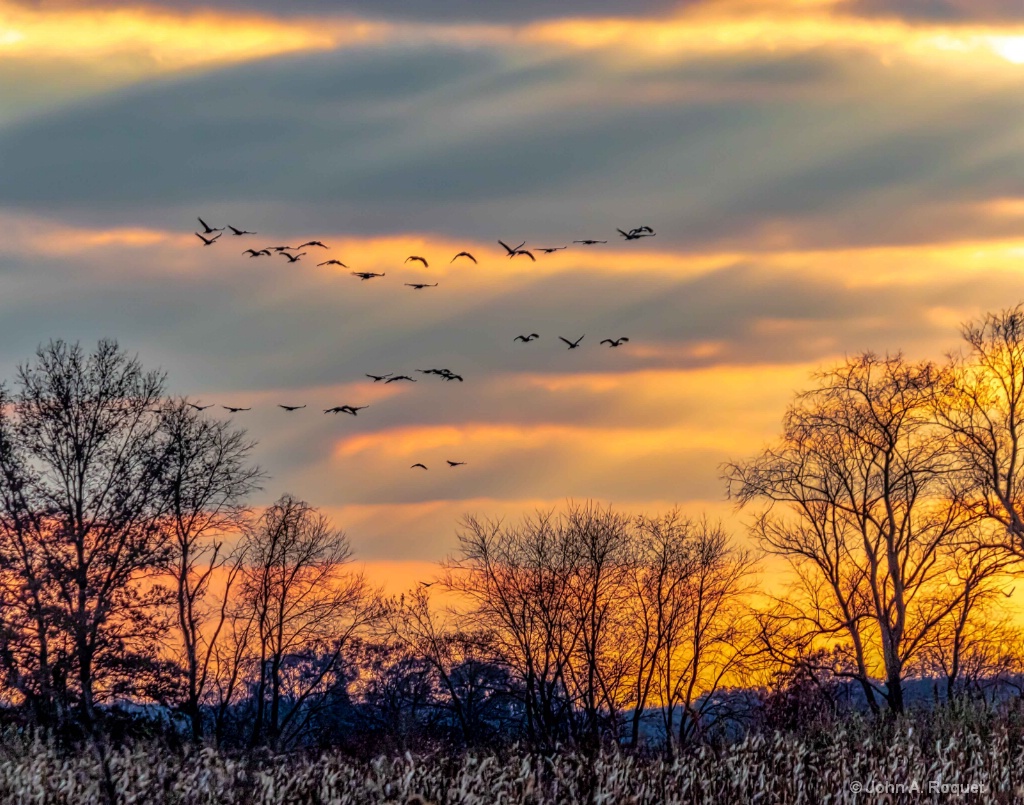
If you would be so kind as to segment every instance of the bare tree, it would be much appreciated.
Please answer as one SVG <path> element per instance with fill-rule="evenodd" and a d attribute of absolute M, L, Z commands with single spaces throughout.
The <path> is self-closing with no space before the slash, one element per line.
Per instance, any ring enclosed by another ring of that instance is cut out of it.
<path fill-rule="evenodd" d="M 617 722 L 629 670 L 622 648 L 626 625 L 624 602 L 628 595 L 630 540 L 632 536 L 629 518 L 610 509 L 589 504 L 584 506 L 570 505 L 564 515 L 561 530 L 573 560 L 568 578 L 568 614 L 574 632 L 579 638 L 574 660 L 566 666 L 577 706 L 582 707 L 585 719 L 584 745 L 593 752 L 599 747 L 604 724 L 613 727 Z"/>
<path fill-rule="evenodd" d="M 469 517 L 463 519 L 459 555 L 446 563 L 445 585 L 460 594 L 467 601 L 466 625 L 494 636 L 495 660 L 504 663 L 523 691 L 527 737 L 533 745 L 548 747 L 575 737 L 574 707 L 569 688 L 570 663 L 578 649 L 580 625 L 571 615 L 570 577 L 577 561 L 576 550 L 552 513 L 540 513 L 517 526 Z"/>
<path fill-rule="evenodd" d="M 767 550 L 787 558 L 797 573 L 797 584 L 787 602 L 781 602 L 789 619 L 820 640 L 847 641 L 850 662 L 871 706 L 877 710 L 875 692 L 882 694 L 893 712 L 903 711 L 903 682 L 907 669 L 943 621 L 963 602 L 968 587 L 950 581 L 964 577 L 961 564 L 971 553 L 961 549 L 973 539 L 976 515 L 951 462 L 951 441 L 930 415 L 937 373 L 931 364 L 910 364 L 900 356 L 880 358 L 867 353 L 819 375 L 820 387 L 800 395 L 786 414 L 781 442 L 751 461 L 726 467 L 730 495 L 742 504 L 765 502 L 752 530 Z M 884 690 L 873 683 L 875 658 L 881 658 Z"/>
<path fill-rule="evenodd" d="M 356 632 L 379 615 L 379 599 L 368 587 L 363 576 L 345 569 L 352 555 L 346 535 L 332 527 L 326 517 L 304 502 L 286 495 L 266 509 L 247 540 L 247 559 L 244 566 L 240 595 L 242 608 L 252 615 L 258 660 L 256 691 L 256 716 L 251 743 L 258 744 L 266 740 L 275 745 L 302 731 L 318 695 L 330 685 L 341 669 L 342 653 Z M 299 662 L 306 663 L 303 675 L 289 674 L 290 665 Z"/>
<path fill-rule="evenodd" d="M 634 749 L 639 745 L 641 725 L 649 703 L 654 701 L 663 706 L 667 704 L 662 695 L 666 687 L 662 680 L 666 648 L 681 632 L 682 625 L 689 616 L 693 597 L 690 584 L 695 562 L 689 547 L 689 523 L 674 511 L 660 518 L 639 518 L 638 529 L 644 538 L 633 541 L 630 561 L 629 594 L 624 605 L 630 635 L 621 648 L 632 669 L 632 715 L 630 725 L 630 744 Z M 671 742 L 671 720 L 667 738 Z"/>
<path fill-rule="evenodd" d="M 442 613 L 431 608 L 429 591 L 422 586 L 387 603 L 382 621 L 386 638 L 396 642 L 412 655 L 423 659 L 433 668 L 464 741 L 470 745 L 480 737 L 481 723 L 476 690 L 473 685 L 467 685 L 464 670 L 475 660 L 483 660 L 491 648 L 488 634 L 472 633 L 457 625 L 458 615 L 453 613 Z"/>
<path fill-rule="evenodd" d="M 680 712 L 677 740 L 681 748 L 700 733 L 705 719 L 715 710 L 718 691 L 731 675 L 740 673 L 755 650 L 756 632 L 748 615 L 748 598 L 751 593 L 755 560 L 750 552 L 732 547 L 722 525 L 703 520 L 685 525 L 686 552 L 690 571 L 683 588 L 674 590 L 681 600 L 667 599 L 664 646 L 657 662 L 661 683 L 667 752 L 672 753 L 672 727 L 677 707 Z"/>
<path fill-rule="evenodd" d="M 608 735 L 618 738 L 624 714 L 630 708 L 628 732 L 632 745 L 637 746 L 645 710 L 655 701 L 661 706 L 669 733 L 673 728 L 673 713 L 684 710 L 679 736 L 687 739 L 699 725 L 718 688 L 744 655 L 753 633 L 745 630 L 742 605 L 753 565 L 749 553 L 732 549 L 720 527 L 685 520 L 676 511 L 660 518 L 633 518 L 594 505 L 571 505 L 562 515 L 540 514 L 516 526 L 467 518 L 460 555 L 448 564 L 447 584 L 471 604 L 465 621 L 492 636 L 500 659 L 511 669 L 524 695 L 529 738 L 543 745 L 571 739 L 592 750 Z"/>
<path fill-rule="evenodd" d="M 997 542 L 1018 557 L 1024 558 L 1024 399 L 1024 306 L 1020 305 L 963 325 L 962 334 L 968 350 L 950 356 L 950 363 L 941 376 L 933 397 L 936 418 L 951 434 L 951 445 L 959 461 L 959 468 L 968 481 L 971 497 L 981 514 L 1002 526 L 1005 537 Z"/>
<path fill-rule="evenodd" d="M 82 723 L 91 734 L 96 726 L 97 664 L 114 670 L 144 643 L 159 636 L 156 614 L 164 591 L 147 583 L 165 563 L 169 553 L 168 535 L 160 523 L 167 506 L 160 487 L 166 460 L 153 407 L 161 399 L 163 376 L 147 372 L 112 341 L 102 341 L 88 357 L 79 346 L 57 341 L 39 349 L 35 361 L 18 369 L 18 391 L 0 411 L 0 474 L 3 483 L 0 539 L 5 567 L 23 586 L 13 603 L 23 627 L 31 627 L 35 653 L 36 691 L 45 699 L 64 698 L 64 690 L 73 679 Z"/>
<path fill-rule="evenodd" d="M 161 430 L 168 454 L 164 493 L 169 503 L 167 518 L 173 538 L 173 553 L 167 570 L 173 581 L 176 620 L 180 636 L 187 687 L 182 708 L 190 722 L 194 741 L 203 736 L 203 721 L 200 706 L 205 692 L 215 648 L 227 616 L 229 598 L 245 557 L 226 548 L 225 537 L 242 532 L 248 510 L 244 499 L 258 487 L 261 471 L 248 463 L 254 445 L 241 430 L 235 429 L 225 422 L 207 419 L 184 400 L 166 403 L 162 411 Z M 217 601 L 210 601 L 209 591 L 215 579 L 222 587 Z"/>

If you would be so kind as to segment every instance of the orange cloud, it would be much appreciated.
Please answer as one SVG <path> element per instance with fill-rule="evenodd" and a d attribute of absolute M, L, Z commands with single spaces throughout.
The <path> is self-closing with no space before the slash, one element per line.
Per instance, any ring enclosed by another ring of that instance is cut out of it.
<path fill-rule="evenodd" d="M 899 56 L 930 60 L 968 59 L 1017 64 L 1024 63 L 1024 26 L 1000 26 L 913 24 L 893 19 L 867 19 L 843 13 L 843 0 L 740 0 L 693 5 L 670 19 L 565 19 L 534 23 L 521 34 L 527 41 L 604 52 L 612 59 L 661 58 L 751 51 L 794 52 L 812 49 L 854 47 L 872 51 L 884 59 Z"/>
<path fill-rule="evenodd" d="M 231 14 L 212 12 L 181 13 L 151 7 L 59 9 L 27 8 L 23 5 L 0 1 L 0 55 L 9 58 L 49 59 L 89 59 L 94 68 L 98 58 L 109 72 L 164 72 L 205 65 L 247 60 L 298 51 L 330 49 L 346 43 L 366 40 L 378 34 L 383 26 L 361 21 L 336 21 L 331 24 L 307 20 L 287 21 L 255 14 Z"/>

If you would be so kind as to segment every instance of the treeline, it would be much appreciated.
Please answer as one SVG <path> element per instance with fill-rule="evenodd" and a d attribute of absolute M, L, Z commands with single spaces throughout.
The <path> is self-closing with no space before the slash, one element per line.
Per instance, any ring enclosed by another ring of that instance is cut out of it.
<path fill-rule="evenodd" d="M 134 726 L 114 713 L 147 713 L 169 718 L 168 735 L 238 747 L 342 746 L 361 751 L 516 743 L 538 748 L 659 745 L 667 754 L 759 725 L 792 727 L 858 701 L 875 713 L 904 711 L 908 680 L 930 679 L 936 698 L 954 699 L 1021 678 L 1021 632 L 1003 611 L 1024 546 L 1024 312 L 1019 306 L 964 326 L 965 349 L 942 364 L 864 354 L 823 373 L 786 411 L 781 437 L 758 456 L 722 468 L 729 494 L 747 515 L 757 554 L 734 543 L 717 523 L 680 514 L 632 515 L 590 503 L 507 522 L 468 518 L 460 524 L 457 550 L 439 569 L 437 584 L 388 599 L 354 569 L 348 538 L 314 507 L 288 494 L 257 512 L 248 502 L 267 479 L 253 461 L 254 444 L 243 431 L 167 394 L 165 379 L 107 340 L 88 355 L 80 346 L 55 341 L 41 348 L 0 393 L 0 678 L 7 720 L 48 735 L 92 738 L 98 746 L 113 729 Z M 780 558 L 793 572 L 777 579 Z"/>

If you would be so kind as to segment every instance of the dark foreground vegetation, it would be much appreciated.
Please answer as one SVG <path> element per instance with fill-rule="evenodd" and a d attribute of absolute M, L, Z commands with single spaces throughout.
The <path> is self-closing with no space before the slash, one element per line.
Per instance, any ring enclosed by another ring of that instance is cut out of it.
<path fill-rule="evenodd" d="M 977 705 L 946 707 L 882 721 L 853 714 L 799 733 L 755 731 L 738 741 L 696 746 L 670 760 L 658 753 L 606 749 L 593 756 L 576 751 L 528 752 L 518 746 L 496 751 L 390 753 L 376 758 L 361 758 L 336 750 L 278 753 L 263 751 L 232 752 L 207 746 L 170 750 L 162 743 L 142 742 L 111 750 L 106 761 L 113 787 L 121 802 L 186 805 L 364 805 L 368 803 L 490 805 L 497 802 L 530 805 L 600 803 L 640 805 L 776 803 L 933 802 L 1024 802 L 1024 714 L 1018 704 L 995 711 Z M 7 739 L 0 757 L 0 800 L 11 805 L 102 803 L 107 785 L 99 760 L 91 753 L 68 754 L 47 746 Z"/>
<path fill-rule="evenodd" d="M 166 392 L 166 380 L 108 341 L 91 353 L 60 341 L 45 345 L 0 394 L 0 700 L 5 728 L 4 801 L 268 801 L 315 801 L 336 802 L 381 801 L 414 793 L 444 801 L 494 801 L 503 789 L 516 801 L 636 801 L 748 801 L 759 790 L 768 801 L 823 801 L 854 781 L 976 783 L 1009 798 L 1020 776 L 1019 704 L 1024 668 L 1022 632 L 1009 609 L 1024 555 L 1024 312 L 1016 307 L 963 327 L 964 348 L 941 364 L 864 353 L 824 372 L 785 412 L 781 436 L 759 454 L 722 468 L 728 493 L 748 515 L 751 549 L 741 548 L 718 524 L 672 511 L 646 515 L 575 503 L 510 522 L 465 517 L 454 554 L 405 596 L 385 597 L 353 569 L 349 540 L 319 510 L 291 494 L 255 511 L 249 500 L 268 481 L 252 460 L 253 444 L 240 428 Z"/>

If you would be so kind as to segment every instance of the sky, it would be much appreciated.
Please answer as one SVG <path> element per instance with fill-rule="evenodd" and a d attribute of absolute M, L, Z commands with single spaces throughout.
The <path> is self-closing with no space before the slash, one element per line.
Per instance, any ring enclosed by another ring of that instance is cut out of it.
<path fill-rule="evenodd" d="M 755 454 L 778 433 L 785 407 L 816 371 L 867 349 L 933 359 L 958 346 L 960 323 L 1024 299 L 1024 105 L 1024 7 L 1019 0 L 565 0 L 293 0 L 197 0 L 146 3 L 0 0 L 0 378 L 53 337 L 91 344 L 107 336 L 167 375 L 169 390 L 201 402 L 254 408 L 233 418 L 259 443 L 254 456 L 269 476 L 257 506 L 290 492 L 325 510 L 346 533 L 372 580 L 394 590 L 415 581 L 456 548 L 462 515 L 511 518 L 588 499 L 651 514 L 673 507 L 722 519 L 742 543 L 746 518 L 726 500 L 720 465 Z M 249 259 L 242 250 L 314 239 L 328 243 L 292 265 L 280 257 Z M 204 247 L 196 237 L 197 219 L 259 232 Z M 498 241 L 564 250 L 507 260 Z M 466 382 L 447 382 L 411 371 L 436 366 L 459 372 Z M 413 374 L 418 383 L 373 384 L 364 373 Z M 656 236 L 626 243 L 615 230 L 651 225 Z M 356 417 L 320 413 L 343 404 L 370 406 Z M 598 342 L 621 335 L 631 340 L 614 350 Z M 364 283 L 348 270 L 385 273 Z M 512 340 L 531 331 L 542 337 L 527 345 Z M 449 262 L 462 249 L 479 260 Z M 582 336 L 579 350 L 557 340 Z M 308 405 L 289 415 L 277 404 Z M 439 283 L 416 291 L 404 282 Z M 351 269 L 316 264 L 334 258 Z"/>

